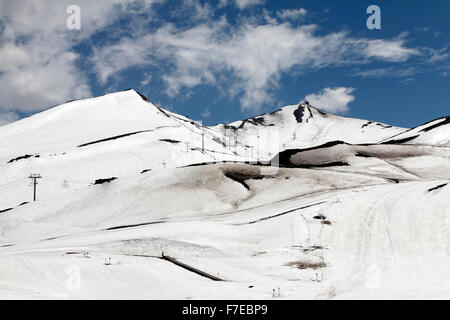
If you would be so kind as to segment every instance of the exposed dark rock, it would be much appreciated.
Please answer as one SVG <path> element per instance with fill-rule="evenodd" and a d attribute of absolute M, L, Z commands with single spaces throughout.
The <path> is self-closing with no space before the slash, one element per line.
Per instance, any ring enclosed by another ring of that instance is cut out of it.
<path fill-rule="evenodd" d="M 99 179 L 95 180 L 94 185 L 98 185 L 106 183 L 110 183 L 112 181 L 117 179 L 117 177 L 113 177 L 109 178 Z"/>
<path fill-rule="evenodd" d="M 126 228 L 130 228 L 142 226 L 156 224 L 164 223 L 166 221 L 156 221 L 154 222 L 140 223 L 138 224 L 124 225 L 112 227 L 105 229 L 105 231 L 114 230 L 122 229 Z"/>
<path fill-rule="evenodd" d="M 171 143 L 176 144 L 181 142 L 177 140 L 167 139 L 161 139 L 158 141 Z"/>
<path fill-rule="evenodd" d="M 21 160 L 30 158 L 32 157 L 39 158 L 40 156 L 39 154 L 33 155 L 25 154 L 27 155 L 20 156 L 16 158 L 9 160 L 8 163 L 10 163 Z"/>
<path fill-rule="evenodd" d="M 146 97 L 146 96 L 141 93 L 137 91 L 136 92 L 144 101 L 149 102 L 151 101 Z"/>
<path fill-rule="evenodd" d="M 355 156 L 360 157 L 369 158 L 373 156 L 360 152 L 357 152 L 355 155 Z"/>
<path fill-rule="evenodd" d="M 368 126 L 373 123 L 372 121 L 368 121 L 368 122 L 362 125 L 361 128 L 367 127 Z"/>
<path fill-rule="evenodd" d="M 428 189 L 428 192 L 430 192 L 444 187 L 448 184 L 446 183 L 444 184 L 442 184 L 432 188 Z"/>
<path fill-rule="evenodd" d="M 402 139 L 397 139 L 397 140 L 395 139 L 380 143 L 383 144 L 401 144 L 412 140 L 418 137 L 420 135 L 416 135 L 414 136 Z"/>
<path fill-rule="evenodd" d="M 311 119 L 313 116 L 311 111 L 309 108 L 308 104 L 307 103 L 305 104 L 300 104 L 296 110 L 293 113 L 296 119 L 297 123 L 302 123 L 303 121 L 303 116 L 306 115 L 306 112 L 310 112 L 309 113 Z M 306 121 L 307 123 L 309 118 L 307 118 Z"/>
<path fill-rule="evenodd" d="M 429 127 L 425 128 L 419 131 L 422 132 L 426 132 L 441 126 L 448 124 L 450 124 L 450 116 L 445 118 L 444 117 L 444 121 L 442 121 Z"/>
<path fill-rule="evenodd" d="M 270 113 L 269 114 L 269 115 L 273 115 L 281 111 L 282 111 L 282 109 L 278 109 Z"/>
<path fill-rule="evenodd" d="M 152 130 L 141 130 L 143 131 L 138 131 L 124 134 L 107 138 L 86 143 L 82 144 L 76 147 L 84 147 L 86 146 L 104 142 L 114 140 L 125 137 L 142 133 L 154 131 Z"/>

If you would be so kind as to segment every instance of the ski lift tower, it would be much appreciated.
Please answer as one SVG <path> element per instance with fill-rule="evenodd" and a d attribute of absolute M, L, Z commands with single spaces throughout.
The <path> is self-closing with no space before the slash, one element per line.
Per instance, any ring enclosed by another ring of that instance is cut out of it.
<path fill-rule="evenodd" d="M 33 180 L 34 191 L 33 196 L 33 201 L 36 201 L 36 187 L 38 183 L 37 180 L 38 179 L 42 178 L 40 174 L 29 174 L 31 175 L 27 178 L 29 178 Z"/>

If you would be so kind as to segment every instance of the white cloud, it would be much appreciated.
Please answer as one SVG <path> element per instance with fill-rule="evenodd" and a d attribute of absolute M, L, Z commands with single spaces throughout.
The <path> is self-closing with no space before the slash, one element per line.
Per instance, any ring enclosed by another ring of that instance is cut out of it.
<path fill-rule="evenodd" d="M 391 61 L 404 61 L 417 51 L 404 47 L 403 40 L 376 40 L 351 38 L 346 32 L 339 32 L 317 35 L 315 25 L 306 25 L 295 27 L 288 23 L 273 22 L 264 24 L 245 22 L 238 25 L 230 25 L 225 18 L 218 20 L 198 24 L 190 28 L 181 28 L 168 24 L 151 33 L 145 33 L 132 38 L 123 39 L 117 43 L 103 48 L 95 52 L 92 61 L 99 80 L 105 83 L 112 76 L 117 74 L 121 71 L 137 65 L 166 66 L 162 70 L 167 87 L 167 92 L 171 97 L 179 94 L 182 89 L 190 89 L 199 85 L 214 85 L 228 93 L 232 97 L 238 95 L 243 109 L 258 111 L 266 104 L 273 102 L 271 91 L 278 86 L 281 74 L 294 71 L 302 73 L 330 66 L 368 63 L 373 59 Z M 379 51 L 377 47 L 389 48 L 386 52 Z"/>
<path fill-rule="evenodd" d="M 364 78 L 396 78 L 409 77 L 416 74 L 422 72 L 418 69 L 413 67 L 401 68 L 396 68 L 390 67 L 388 68 L 380 68 L 372 69 L 361 71 L 357 71 L 355 74 Z"/>
<path fill-rule="evenodd" d="M 321 92 L 314 94 L 309 94 L 304 98 L 313 106 L 323 110 L 335 113 L 344 113 L 349 110 L 348 105 L 350 102 L 354 101 L 355 97 L 352 94 L 355 89 L 346 87 L 338 87 L 334 88 L 324 88 Z"/>
<path fill-rule="evenodd" d="M 369 42 L 363 44 L 365 47 L 364 52 L 367 57 L 371 57 L 376 58 L 382 60 L 394 62 L 402 62 L 408 60 L 411 56 L 419 54 L 419 51 L 415 49 L 405 47 L 404 44 L 405 41 L 401 39 L 388 41 L 379 39 L 380 40 L 372 40 Z"/>
<path fill-rule="evenodd" d="M 0 126 L 2 126 L 15 121 L 19 119 L 19 117 L 16 113 L 12 112 L 3 112 L 5 113 L 0 113 Z"/>
<path fill-rule="evenodd" d="M 203 119 L 204 118 L 209 118 L 211 114 L 211 113 L 208 108 L 206 108 L 201 115 Z"/>
<path fill-rule="evenodd" d="M 240 9 L 245 9 L 249 7 L 265 4 L 266 0 L 220 0 L 219 5 L 219 7 L 223 7 L 228 5 L 231 3 L 233 4 Z"/>
<path fill-rule="evenodd" d="M 85 75 L 76 67 L 80 57 L 72 51 L 73 46 L 114 21 L 123 13 L 137 8 L 147 9 L 156 1 L 148 0 L 126 0 L 97 1 L 79 0 L 75 2 L 81 9 L 81 30 L 67 30 L 66 23 L 68 16 L 66 9 L 74 1 L 70 0 L 53 1 L 49 0 L 26 0 L 16 1 L 0 0 L 0 97 L 1 95 L 0 109 L 18 110 L 26 112 L 40 110 L 50 105 L 63 102 L 70 99 L 77 99 L 91 96 L 90 87 Z"/>
<path fill-rule="evenodd" d="M 259 5 L 263 4 L 266 0 L 235 0 L 236 5 L 241 9 L 243 9 L 252 6 Z"/>
<path fill-rule="evenodd" d="M 107 83 L 111 78 L 118 77 L 122 71 L 135 67 L 152 66 L 159 69 L 164 76 L 159 77 L 166 83 L 168 95 L 173 96 L 200 85 L 213 85 L 232 98 L 239 97 L 243 109 L 258 111 L 264 105 L 273 102 L 273 90 L 277 88 L 282 75 L 291 72 L 302 73 L 330 66 L 368 63 L 373 60 L 402 62 L 419 53 L 417 49 L 407 48 L 403 37 L 390 40 L 375 40 L 354 38 L 343 32 L 317 34 L 315 25 L 294 26 L 288 22 L 307 13 L 304 9 L 281 10 L 276 13 L 282 21 L 274 19 L 259 20 L 253 16 L 240 19 L 238 23 L 230 24 L 225 17 L 214 18 L 212 7 L 194 0 L 184 0 L 183 7 L 173 15 L 190 13 L 193 18 L 179 26 L 159 21 L 161 26 L 153 31 L 145 30 L 140 20 L 133 21 L 134 32 L 117 35 L 117 41 L 94 49 L 89 60 L 98 79 L 102 84 L 115 87 Z M 70 31 L 66 29 L 67 7 L 73 0 L 28 0 L 16 1 L 0 0 L 0 94 L 1 98 L 0 109 L 6 110 L 35 111 L 52 104 L 90 96 L 90 86 L 85 74 L 76 66 L 81 57 L 73 52 L 73 46 L 113 23 L 126 12 L 146 12 L 151 21 L 152 4 L 163 0 L 121 0 L 99 1 L 78 0 L 77 4 L 81 7 L 82 21 L 82 31 Z M 233 0 L 233 4 L 242 9 L 264 3 L 260 0 Z M 142 78 L 141 86 L 147 85 L 152 78 L 147 74 Z M 224 5 L 230 1 L 220 1 Z"/>
<path fill-rule="evenodd" d="M 145 87 L 146 86 L 150 83 L 152 79 L 152 75 L 148 73 L 145 73 L 142 80 L 141 79 L 140 85 L 141 87 Z"/>
<path fill-rule="evenodd" d="M 448 60 L 450 56 L 449 55 L 447 52 L 448 48 L 446 47 L 445 47 L 441 49 L 436 49 L 428 48 L 427 50 L 429 53 L 428 63 L 439 63 L 443 61 Z"/>
<path fill-rule="evenodd" d="M 299 20 L 303 18 L 307 14 L 307 10 L 303 8 L 298 8 L 300 9 L 284 9 L 277 12 L 277 16 L 281 19 L 286 20 Z"/>

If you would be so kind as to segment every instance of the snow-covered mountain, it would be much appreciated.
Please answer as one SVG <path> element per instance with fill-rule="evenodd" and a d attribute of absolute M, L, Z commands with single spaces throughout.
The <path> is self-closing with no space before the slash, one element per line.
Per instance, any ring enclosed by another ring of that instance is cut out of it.
<path fill-rule="evenodd" d="M 448 116 L 412 129 L 399 128 L 371 121 L 341 117 L 321 111 L 305 103 L 229 124 L 206 127 L 188 118 L 160 108 L 133 89 L 91 99 L 69 102 L 0 128 L 0 298 L 218 298 L 271 299 L 275 288 L 280 288 L 280 298 L 450 298 L 450 206 L 450 130 Z M 37 188 L 37 202 L 32 202 L 33 188 L 28 177 L 32 172 L 41 174 Z M 184 263 L 197 270 L 183 268 Z"/>
<path fill-rule="evenodd" d="M 359 144 L 376 143 L 388 137 L 405 132 L 404 128 L 395 127 L 377 122 L 343 117 L 325 112 L 311 106 L 307 101 L 298 105 L 293 105 L 282 108 L 270 113 L 227 124 L 216 125 L 215 129 L 261 151 L 261 155 L 268 153 L 273 155 L 282 150 L 296 148 L 305 148 L 320 145 L 330 141 L 338 140 L 353 144 Z"/>
<path fill-rule="evenodd" d="M 389 144 L 395 143 L 398 144 L 414 144 L 433 145 L 450 146 L 450 137 L 448 133 L 450 129 L 450 117 L 444 117 L 429 122 L 420 126 L 407 130 L 382 141 L 382 143 Z"/>

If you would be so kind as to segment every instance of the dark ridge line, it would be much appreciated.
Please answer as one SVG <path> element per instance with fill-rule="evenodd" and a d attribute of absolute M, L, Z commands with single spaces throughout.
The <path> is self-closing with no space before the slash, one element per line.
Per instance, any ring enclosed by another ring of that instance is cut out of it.
<path fill-rule="evenodd" d="M 52 237 L 41 240 L 40 239 L 41 242 L 45 241 L 49 241 L 54 240 L 61 238 L 62 237 L 57 237 L 59 236 L 55 237 Z"/>
<path fill-rule="evenodd" d="M 255 162 L 247 161 L 213 161 L 209 162 L 205 162 L 197 163 L 179 167 L 177 168 L 182 168 L 195 167 L 211 165 L 218 164 L 244 164 L 256 166 L 269 167 L 271 166 L 271 161 L 264 162 L 260 161 Z M 350 166 L 350 163 L 340 161 L 321 164 L 302 164 L 296 165 L 288 163 L 283 165 L 280 160 L 278 167 L 281 168 L 298 168 L 302 169 L 315 168 L 321 168 L 337 166 Z"/>
<path fill-rule="evenodd" d="M 145 101 L 151 103 L 149 99 L 144 95 L 138 91 L 133 89 L 131 90 L 133 90 Z"/>
<path fill-rule="evenodd" d="M 79 148 L 87 146 L 112 140 L 114 140 L 125 137 L 138 134 L 143 133 L 154 131 L 155 130 L 149 129 L 151 130 L 143 130 L 125 134 L 120 135 L 95 141 L 82 144 L 77 146 Z"/>
<path fill-rule="evenodd" d="M 164 223 L 166 221 L 154 221 L 156 222 L 151 222 L 136 224 L 126 225 L 111 227 L 104 229 L 103 231 L 117 230 L 120 229 L 130 228 L 142 226 L 156 224 Z"/>
<path fill-rule="evenodd" d="M 429 192 L 445 187 L 448 183 L 444 183 L 446 184 L 442 184 L 432 188 L 428 189 L 428 193 Z"/>
<path fill-rule="evenodd" d="M 231 129 L 235 131 L 239 129 L 242 129 L 247 122 L 253 124 L 257 125 L 272 126 L 276 126 L 273 124 L 263 124 L 264 120 L 265 122 L 264 116 L 273 115 L 282 111 L 283 109 L 284 108 L 280 108 L 278 109 L 273 111 L 269 113 L 265 113 L 259 114 L 253 117 L 241 120 L 237 120 L 236 122 L 240 121 L 241 123 L 238 127 L 228 124 L 217 123 L 215 126 L 222 126 L 226 129 Z"/>
<path fill-rule="evenodd" d="M 319 149 L 326 148 L 334 146 L 343 144 L 344 145 L 353 145 L 346 142 L 340 140 L 336 140 L 334 141 L 330 141 L 318 146 L 311 147 L 300 149 L 288 149 L 281 152 L 291 151 L 294 153 L 295 153 L 314 150 Z"/>
<path fill-rule="evenodd" d="M 9 209 L 0 210 L 0 214 L 1 213 L 7 212 L 12 210 L 15 208 L 7 208 Z M 28 202 L 24 202 L 20 204 L 17 206 L 18 207 L 28 204 Z"/>
<path fill-rule="evenodd" d="M 367 127 L 371 124 L 375 124 L 374 125 L 382 127 L 384 129 L 388 128 L 392 128 L 392 126 L 391 125 L 387 125 L 379 122 L 369 121 L 367 123 L 361 126 L 361 128 L 363 128 Z"/>
<path fill-rule="evenodd" d="M 0 247 L 2 247 L 2 248 L 15 246 L 15 244 L 7 244 L 5 245 L 1 245 Z"/>
<path fill-rule="evenodd" d="M 10 160 L 6 163 L 12 163 L 16 161 L 21 161 L 19 160 L 27 159 L 32 157 L 36 158 L 40 158 L 40 155 L 38 154 L 33 155 L 25 154 L 27 155 L 20 156 L 16 158 Z"/>
<path fill-rule="evenodd" d="M 368 122 L 362 125 L 361 128 L 367 127 L 369 125 L 373 123 L 373 121 L 368 121 Z"/>
<path fill-rule="evenodd" d="M 169 139 L 159 139 L 160 140 L 158 141 L 165 142 L 176 144 L 181 142 L 181 141 Z"/>
<path fill-rule="evenodd" d="M 152 169 L 145 169 L 141 171 L 141 174 L 152 171 Z"/>
<path fill-rule="evenodd" d="M 183 168 L 194 167 L 211 165 L 218 164 L 245 164 L 259 166 L 270 166 L 270 161 L 266 162 L 256 161 L 258 162 L 246 161 L 229 161 L 223 160 L 225 161 L 218 161 L 204 162 L 186 165 L 177 168 Z"/>
<path fill-rule="evenodd" d="M 332 162 L 320 164 L 301 164 L 297 165 L 293 164 L 289 165 L 280 165 L 280 167 L 289 168 L 301 168 L 305 169 L 314 168 L 323 168 L 327 167 L 344 166 L 350 166 L 350 164 L 346 162 L 338 161 L 334 162 Z"/>
<path fill-rule="evenodd" d="M 117 179 L 117 177 L 112 177 L 110 178 L 106 178 L 94 180 L 96 181 L 92 184 L 95 185 L 100 185 L 105 183 L 109 183 Z"/>
<path fill-rule="evenodd" d="M 189 271 L 210 279 L 214 281 L 227 281 L 223 279 L 205 272 L 193 267 L 179 261 L 174 258 L 162 254 L 162 258 L 161 259 L 168 261 L 176 265 Z"/>
<path fill-rule="evenodd" d="M 408 137 L 403 139 L 391 140 L 386 141 L 381 143 L 382 145 L 386 145 L 401 144 L 412 140 L 420 136 L 418 135 L 414 135 L 416 136 Z"/>
<path fill-rule="evenodd" d="M 450 118 L 448 115 L 447 117 L 443 117 L 432 120 L 429 121 L 418 126 L 412 127 L 414 128 L 407 129 L 401 132 L 390 137 L 389 139 L 391 139 L 395 137 L 403 134 L 407 132 L 409 132 L 413 130 L 426 125 L 432 122 L 442 119 L 446 119 Z M 420 133 L 423 129 L 420 131 L 419 131 Z"/>
<path fill-rule="evenodd" d="M 328 201 L 323 201 L 321 202 L 320 202 L 312 204 L 297 208 L 286 211 L 278 214 L 263 218 L 249 222 L 240 224 L 238 225 L 248 224 L 252 224 L 260 222 L 274 218 L 290 213 L 296 211 L 305 209 L 311 207 L 319 205 L 327 202 Z"/>
<path fill-rule="evenodd" d="M 427 132 L 441 126 L 448 124 L 450 124 L 450 115 L 449 117 L 442 118 L 445 119 L 445 120 L 431 126 L 423 129 L 418 132 Z"/>
<path fill-rule="evenodd" d="M 81 254 L 84 252 L 78 251 L 69 251 L 64 253 L 66 254 L 64 255 L 70 255 Z"/>
<path fill-rule="evenodd" d="M 138 91 L 134 89 L 131 88 L 125 91 L 133 90 L 134 91 L 145 101 L 154 105 L 161 113 L 167 117 L 171 118 L 172 117 L 183 121 L 188 122 L 196 126 L 197 127 L 204 127 L 196 124 L 193 120 L 189 119 L 190 120 L 183 119 L 177 116 L 172 116 L 166 113 L 162 108 L 157 105 L 152 103 L 147 97 Z"/>
<path fill-rule="evenodd" d="M 361 152 L 357 152 L 355 155 L 356 157 L 360 157 L 369 158 L 374 157 L 372 156 Z"/>

